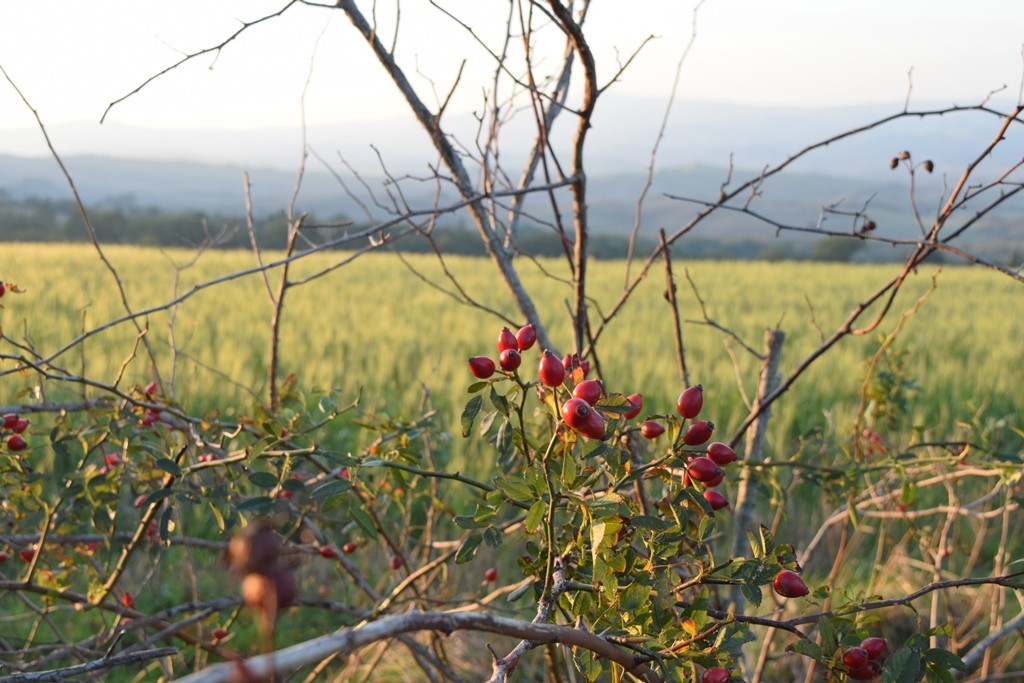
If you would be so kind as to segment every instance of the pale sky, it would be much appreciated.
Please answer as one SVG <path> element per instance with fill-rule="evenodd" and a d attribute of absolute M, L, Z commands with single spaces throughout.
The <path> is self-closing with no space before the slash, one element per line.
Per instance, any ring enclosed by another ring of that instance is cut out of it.
<path fill-rule="evenodd" d="M 802 106 L 903 103 L 911 67 L 915 102 L 975 103 L 990 91 L 1007 85 L 1005 99 L 1016 101 L 1020 91 L 1024 34 L 1024 1 L 885 0 L 705 0 L 697 16 L 697 40 L 685 65 L 678 97 L 740 103 Z M 251 128 L 269 125 L 296 126 L 300 123 L 300 97 L 315 50 L 316 58 L 306 99 L 307 122 L 326 123 L 396 117 L 405 110 L 365 45 L 339 11 L 297 5 L 280 18 L 254 28 L 226 47 L 216 61 L 208 55 L 164 77 L 113 110 L 107 120 L 147 127 Z M 177 59 L 181 53 L 213 45 L 229 35 L 239 24 L 286 5 L 284 0 L 0 0 L 0 62 L 49 125 L 74 121 L 98 122 L 107 105 Z M 695 2 L 688 0 L 593 0 L 588 25 L 603 81 L 614 71 L 616 56 L 629 54 L 649 33 L 656 36 L 616 87 L 621 94 L 666 95 L 690 32 Z M 427 0 L 403 0 L 398 52 L 445 91 L 464 57 L 470 61 L 451 108 L 471 111 L 490 82 L 493 66 L 484 52 Z M 437 4 L 466 19 L 494 46 L 509 3 L 497 0 L 436 0 Z M 0 80 L 0 130 L 32 125 L 32 118 L 5 81 Z M 378 0 L 378 18 L 384 28 L 393 24 L 395 0 Z M 427 80 L 409 67 L 415 85 L 427 86 Z"/>

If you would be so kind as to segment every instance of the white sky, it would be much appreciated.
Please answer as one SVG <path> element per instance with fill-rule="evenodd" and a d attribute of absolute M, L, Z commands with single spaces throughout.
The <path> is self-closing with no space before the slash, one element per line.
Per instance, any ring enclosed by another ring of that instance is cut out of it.
<path fill-rule="evenodd" d="M 1006 84 L 1008 99 L 1017 100 L 1021 82 L 1024 2 L 1017 0 L 919 0 L 706 0 L 698 15 L 698 38 L 685 68 L 679 97 L 740 103 L 809 106 L 903 102 L 911 67 L 915 101 L 973 103 Z M 150 127 L 252 128 L 269 125 L 296 126 L 300 121 L 300 96 L 317 40 L 322 34 L 305 108 L 309 124 L 401 116 L 405 109 L 364 44 L 339 11 L 295 6 L 281 18 L 254 28 L 226 48 L 217 60 L 205 56 L 157 81 L 112 111 L 108 121 Z M 0 62 L 49 124 L 98 120 L 109 102 L 125 94 L 186 52 L 217 43 L 245 20 L 284 6 L 284 0 L 0 0 Z M 658 36 L 616 87 L 623 94 L 666 95 L 676 64 L 691 31 L 693 0 L 593 0 L 589 22 L 591 39 L 605 78 L 613 71 L 617 52 L 627 55 L 648 33 Z M 405 0 L 402 4 L 399 55 L 412 60 L 444 90 L 451 83 L 463 56 L 471 60 L 452 108 L 473 109 L 494 68 L 483 52 L 426 0 Z M 435 0 L 493 39 L 509 5 L 500 0 Z M 31 125 L 33 120 L 6 82 L 0 80 L 0 130 Z M 378 19 L 390 24 L 395 0 L 378 0 Z"/>

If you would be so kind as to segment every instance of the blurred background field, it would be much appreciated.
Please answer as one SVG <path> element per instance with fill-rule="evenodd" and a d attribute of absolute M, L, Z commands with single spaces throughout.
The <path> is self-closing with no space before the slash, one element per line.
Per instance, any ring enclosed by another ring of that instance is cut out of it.
<path fill-rule="evenodd" d="M 436 425 L 452 435 L 446 456 L 452 467 L 473 473 L 475 458 L 487 458 L 485 442 L 460 438 L 458 421 L 470 379 L 465 360 L 472 354 L 494 355 L 497 332 L 505 323 L 492 314 L 459 303 L 436 258 L 373 253 L 287 292 L 281 343 L 282 374 L 295 373 L 299 388 L 337 388 L 346 400 L 361 391 L 361 405 L 366 412 L 411 417 L 420 410 L 426 391 L 438 415 Z M 909 319 L 890 356 L 901 364 L 890 369 L 908 384 L 897 429 L 923 433 L 934 439 L 956 438 L 979 410 L 994 419 L 1020 414 L 1024 377 L 1024 317 L 1020 316 L 1018 284 L 978 268 L 937 266 L 913 274 L 894 304 L 893 312 L 875 332 L 848 339 L 809 370 L 774 407 L 768 453 L 783 456 L 796 448 L 803 434 L 852 429 L 869 358 L 905 311 L 935 283 L 934 295 Z M 841 323 L 852 307 L 897 272 L 893 266 L 771 262 L 685 262 L 685 242 L 674 262 L 691 381 L 705 385 L 707 414 L 718 426 L 718 437 L 730 436 L 748 412 L 736 378 L 740 377 L 747 397 L 755 393 L 759 361 L 706 323 L 683 270 L 697 286 L 709 316 L 760 351 L 763 329 L 777 326 L 787 333 L 781 368 L 783 376 Z M 245 415 L 266 398 L 271 307 L 263 277 L 255 273 L 203 289 L 176 306 L 141 318 L 167 392 L 194 415 L 216 408 L 223 415 Z M 90 246 L 7 244 L 3 277 L 24 287 L 26 294 L 6 296 L 0 320 L 5 333 L 46 357 L 86 330 L 96 328 L 125 314 L 115 282 Z M 645 394 L 645 413 L 669 413 L 681 388 L 662 265 L 656 265 L 602 335 L 597 348 L 608 390 Z M 160 306 L 200 284 L 254 267 L 252 252 L 211 250 L 196 260 L 193 252 L 116 246 L 105 250 L 121 277 L 133 311 Z M 127 322 L 104 329 L 56 360 L 70 373 L 113 382 L 125 364 L 121 388 L 147 384 L 155 376 L 143 350 L 132 356 L 137 331 Z M 563 353 L 573 345 L 565 301 L 571 296 L 564 261 L 545 260 L 521 268 L 555 343 Z M 449 257 L 445 263 L 470 298 L 522 324 L 491 264 L 479 258 Z M 624 288 L 625 262 L 601 261 L 589 268 L 593 311 L 609 312 Z M 0 379 L 0 392 L 10 404 L 33 390 L 51 400 L 90 392 L 77 384 L 52 381 L 36 390 L 31 380 L 12 373 Z M 336 252 L 308 257 L 294 264 L 290 277 L 295 281 L 349 256 Z M 525 353 L 523 373 L 533 380 L 538 350 Z M 361 446 L 336 433 L 334 447 L 355 449 Z M 268 271 L 270 287 L 276 292 L 281 270 Z M 873 319 L 870 308 L 859 324 Z M 281 254 L 265 253 L 267 263 Z"/>

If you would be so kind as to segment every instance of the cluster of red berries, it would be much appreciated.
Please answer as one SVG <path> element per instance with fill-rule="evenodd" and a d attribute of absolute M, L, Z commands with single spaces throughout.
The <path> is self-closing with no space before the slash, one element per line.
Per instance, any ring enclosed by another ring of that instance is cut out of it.
<path fill-rule="evenodd" d="M 723 467 L 737 460 L 736 452 L 725 443 L 713 442 L 706 447 L 703 455 L 691 454 L 684 476 L 684 484 L 688 485 L 692 482 L 698 482 L 704 488 L 703 495 L 713 510 L 719 510 L 728 506 L 728 500 L 715 488 L 725 480 Z M 677 413 L 685 420 L 690 420 L 689 426 L 681 432 L 680 441 L 687 446 L 703 446 L 712 437 L 714 426 L 712 421 L 695 419 L 700 415 L 704 402 L 703 387 L 699 384 L 685 389 L 677 399 L 676 406 Z M 660 428 L 661 424 L 653 423 Z"/>
<path fill-rule="evenodd" d="M 887 649 L 886 641 L 880 637 L 869 637 L 862 641 L 860 646 L 849 648 L 843 653 L 843 662 L 847 669 L 847 674 L 850 679 L 857 680 L 871 680 L 881 675 L 883 668 L 880 659 Z"/>
<path fill-rule="evenodd" d="M 19 452 L 27 448 L 27 443 L 25 439 L 22 435 L 29 425 L 29 420 L 20 416 L 16 413 L 8 413 L 3 416 L 2 426 L 0 426 L 0 438 L 5 440 L 7 449 L 12 452 Z"/>

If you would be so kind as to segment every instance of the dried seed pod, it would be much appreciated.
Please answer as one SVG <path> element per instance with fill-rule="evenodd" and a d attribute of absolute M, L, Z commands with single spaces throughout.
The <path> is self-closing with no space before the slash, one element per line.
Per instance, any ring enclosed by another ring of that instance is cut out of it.
<path fill-rule="evenodd" d="M 932 160 L 928 159 L 923 162 L 923 167 L 926 172 L 932 173 L 934 169 L 934 164 Z"/>
<path fill-rule="evenodd" d="M 909 160 L 911 155 L 909 151 L 903 150 L 905 151 L 900 152 L 898 156 L 899 160 Z"/>
<path fill-rule="evenodd" d="M 889 168 L 891 169 L 895 169 L 899 163 L 899 159 L 896 157 L 894 157 L 890 160 L 889 164 Z"/>

